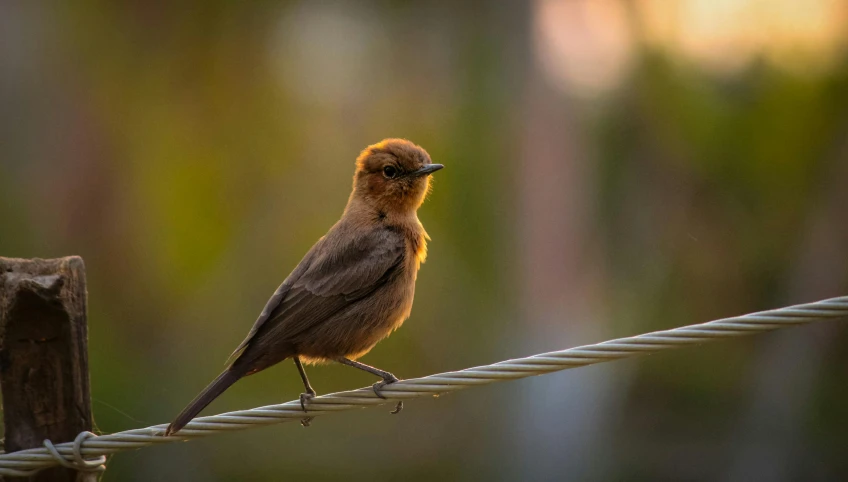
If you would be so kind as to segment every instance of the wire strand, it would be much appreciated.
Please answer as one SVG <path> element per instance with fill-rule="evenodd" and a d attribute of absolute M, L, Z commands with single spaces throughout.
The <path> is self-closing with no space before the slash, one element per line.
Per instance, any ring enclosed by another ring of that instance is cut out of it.
<path fill-rule="evenodd" d="M 848 316 L 848 296 L 804 304 L 635 336 L 499 362 L 493 364 L 400 381 L 386 386 L 380 391 L 386 399 L 378 398 L 371 387 L 319 396 L 309 400 L 307 415 L 302 411 L 299 400 L 251 409 L 197 418 L 176 434 L 168 437 L 163 436 L 167 423 L 79 440 L 75 449 L 73 441 L 54 445 L 57 453 L 68 459 L 78 456 L 96 457 L 153 445 L 193 439 L 227 432 L 304 419 L 329 413 L 377 406 L 415 398 L 435 396 L 471 387 L 538 375 L 733 337 L 750 335 L 792 326 Z M 0 454 L 0 475 L 17 476 L 24 474 L 30 475 L 39 470 L 57 465 L 57 460 L 45 447 Z"/>

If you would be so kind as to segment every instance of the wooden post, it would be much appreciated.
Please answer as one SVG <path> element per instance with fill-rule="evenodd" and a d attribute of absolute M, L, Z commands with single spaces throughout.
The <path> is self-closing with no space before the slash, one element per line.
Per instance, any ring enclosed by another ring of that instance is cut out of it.
<path fill-rule="evenodd" d="M 0 372 L 5 430 L 5 451 L 9 452 L 41 446 L 46 438 L 55 443 L 72 441 L 79 432 L 92 430 L 92 422 L 87 352 L 87 298 L 84 262 L 80 257 L 73 256 L 59 259 L 13 259 L 0 257 Z M 58 467 L 42 471 L 27 480 L 40 482 L 70 482 L 76 480 L 76 470 Z M 10 478 L 6 480 L 26 480 L 18 478 Z"/>

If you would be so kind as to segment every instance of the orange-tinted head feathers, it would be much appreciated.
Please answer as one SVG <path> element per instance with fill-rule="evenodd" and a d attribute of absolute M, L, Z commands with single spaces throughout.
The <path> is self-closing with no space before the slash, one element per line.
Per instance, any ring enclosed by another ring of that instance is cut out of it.
<path fill-rule="evenodd" d="M 401 213 L 413 213 L 423 202 L 429 187 L 429 175 L 444 166 L 432 163 L 429 154 L 421 147 L 405 139 L 386 139 L 364 149 L 357 158 L 352 199 L 359 199 L 384 212 Z"/>

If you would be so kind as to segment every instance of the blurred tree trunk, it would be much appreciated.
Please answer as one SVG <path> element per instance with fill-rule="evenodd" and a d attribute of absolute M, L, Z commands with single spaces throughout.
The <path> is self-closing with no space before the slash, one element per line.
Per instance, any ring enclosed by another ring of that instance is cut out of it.
<path fill-rule="evenodd" d="M 556 349 L 604 339 L 608 328 L 599 301 L 604 298 L 605 275 L 603 257 L 594 238 L 593 208 L 596 197 L 592 157 L 583 141 L 586 137 L 581 130 L 579 102 L 557 89 L 540 72 L 534 57 L 531 7 L 527 7 L 523 91 L 519 108 L 520 148 L 516 172 L 519 201 L 516 230 L 520 264 L 521 310 L 521 354 Z M 511 417 L 515 432 L 509 436 L 514 471 L 509 478 L 520 479 L 530 474 L 537 480 L 560 480 L 565 473 L 573 480 L 603 479 L 609 464 L 598 463 L 608 430 L 604 427 L 616 402 L 614 375 L 608 370 L 580 370 L 549 378 L 522 382 L 524 394 Z"/>

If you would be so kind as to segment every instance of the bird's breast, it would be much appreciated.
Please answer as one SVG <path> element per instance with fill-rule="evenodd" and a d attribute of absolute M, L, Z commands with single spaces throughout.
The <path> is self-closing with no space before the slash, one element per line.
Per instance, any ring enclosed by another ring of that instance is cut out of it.
<path fill-rule="evenodd" d="M 353 303 L 326 323 L 314 328 L 306 339 L 300 340 L 298 352 L 309 362 L 313 362 L 343 357 L 354 359 L 362 356 L 372 349 L 376 344 L 402 325 L 411 313 L 413 303 L 417 273 L 421 262 L 420 253 L 421 246 L 407 238 L 403 258 L 385 282 L 369 295 Z"/>

